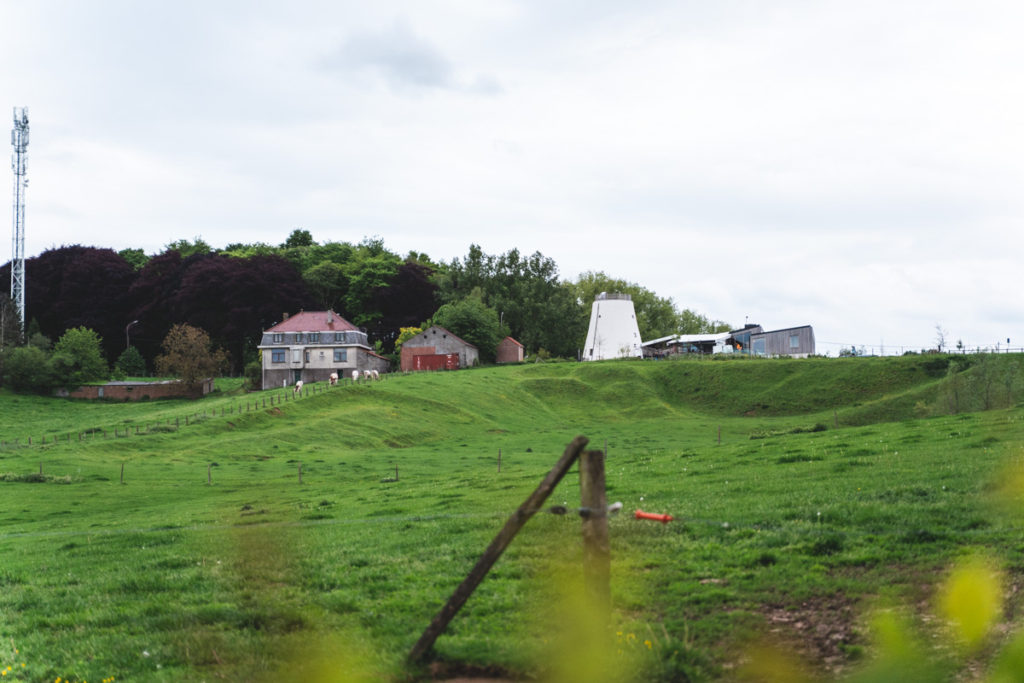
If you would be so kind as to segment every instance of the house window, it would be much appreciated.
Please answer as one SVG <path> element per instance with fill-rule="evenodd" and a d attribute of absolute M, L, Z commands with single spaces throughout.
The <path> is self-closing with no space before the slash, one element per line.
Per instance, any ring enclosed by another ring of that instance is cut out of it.
<path fill-rule="evenodd" d="M 799 339 L 799 335 L 794 334 L 789 336 L 789 349 L 798 349 L 800 346 Z"/>
<path fill-rule="evenodd" d="M 334 335 L 334 341 L 337 342 L 344 342 L 345 338 L 344 337 L 345 333 L 341 332 L 335 332 Z"/>
<path fill-rule="evenodd" d="M 273 349 L 271 353 L 271 359 L 272 363 L 285 363 L 285 349 Z"/>
<path fill-rule="evenodd" d="M 302 360 L 302 349 L 294 349 L 292 353 L 292 359 L 293 363 L 300 363 Z"/>
<path fill-rule="evenodd" d="M 304 342 L 304 337 L 303 333 L 296 333 L 295 336 L 295 341 L 296 343 L 300 343 Z"/>
<path fill-rule="evenodd" d="M 337 347 L 334 351 L 334 362 L 338 363 L 343 362 L 347 362 L 347 349 L 338 349 Z"/>
<path fill-rule="evenodd" d="M 309 336 L 308 341 L 311 343 L 315 343 L 319 342 L 319 333 L 309 333 L 308 338 Z"/>
<path fill-rule="evenodd" d="M 310 359 L 310 353 L 307 349 L 304 353 L 304 359 L 306 363 L 309 363 Z"/>
<path fill-rule="evenodd" d="M 283 337 L 284 337 L 283 333 L 274 333 L 273 336 L 273 343 L 277 344 L 282 343 L 283 343 Z"/>
<path fill-rule="evenodd" d="M 766 355 L 766 343 L 764 338 L 761 338 L 752 340 L 752 350 L 754 355 Z"/>

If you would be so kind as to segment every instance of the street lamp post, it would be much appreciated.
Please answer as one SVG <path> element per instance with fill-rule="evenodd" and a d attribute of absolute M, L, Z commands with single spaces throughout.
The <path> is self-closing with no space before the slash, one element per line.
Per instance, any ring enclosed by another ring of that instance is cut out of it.
<path fill-rule="evenodd" d="M 126 337 L 126 351 L 130 346 L 130 340 L 129 331 L 132 326 L 138 324 L 139 320 L 135 320 L 127 324 L 125 329 Z"/>

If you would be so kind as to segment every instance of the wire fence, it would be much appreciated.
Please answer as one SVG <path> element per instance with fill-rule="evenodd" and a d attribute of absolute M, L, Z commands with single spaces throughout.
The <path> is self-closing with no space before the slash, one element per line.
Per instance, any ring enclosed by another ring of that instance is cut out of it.
<path fill-rule="evenodd" d="M 123 424 L 96 426 L 70 431 L 48 431 L 40 434 L 0 439 L 0 451 L 30 447 L 79 442 L 84 443 L 97 440 L 113 439 L 164 433 L 200 424 L 212 418 L 238 416 L 275 408 L 292 401 L 354 386 L 367 385 L 387 379 L 389 375 L 383 374 L 379 380 L 361 379 L 357 381 L 349 379 L 338 379 L 337 384 L 323 383 L 304 384 L 301 389 L 289 388 L 273 390 L 245 400 L 225 403 L 217 407 L 206 407 L 201 410 L 192 410 L 158 420 L 148 420 L 135 424 Z"/>

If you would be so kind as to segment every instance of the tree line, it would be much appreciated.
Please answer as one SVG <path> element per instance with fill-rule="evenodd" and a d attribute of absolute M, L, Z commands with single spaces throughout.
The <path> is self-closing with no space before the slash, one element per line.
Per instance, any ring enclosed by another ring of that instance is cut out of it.
<path fill-rule="evenodd" d="M 585 272 L 574 281 L 562 280 L 554 260 L 538 252 L 526 256 L 515 249 L 499 255 L 486 255 L 478 245 L 471 245 L 465 257 L 435 262 L 427 254 L 411 252 L 403 257 L 387 248 L 380 238 L 366 238 L 357 243 L 329 241 L 318 244 L 307 230 L 295 229 L 281 245 L 234 243 L 217 250 L 200 238 L 171 242 L 159 254 L 147 255 L 140 249 L 121 250 L 77 245 L 52 248 L 26 261 L 26 334 L 8 297 L 0 296 L 0 349 L 27 344 L 44 348 L 74 328 L 94 331 L 107 364 L 134 348 L 145 370 L 153 371 L 164 341 L 174 325 L 185 324 L 206 331 L 213 345 L 226 351 L 227 370 L 237 375 L 254 358 L 263 331 L 297 310 L 333 310 L 366 331 L 379 354 L 394 354 L 402 331 L 438 323 L 478 346 L 483 362 L 492 361 L 497 343 L 505 336 L 515 337 L 530 353 L 575 358 L 584 341 L 592 300 L 602 290 L 632 294 L 642 338 L 726 330 L 728 325 L 683 308 L 639 285 L 614 278 L 599 271 Z M 0 268 L 0 282 L 10 282 L 9 262 Z"/>

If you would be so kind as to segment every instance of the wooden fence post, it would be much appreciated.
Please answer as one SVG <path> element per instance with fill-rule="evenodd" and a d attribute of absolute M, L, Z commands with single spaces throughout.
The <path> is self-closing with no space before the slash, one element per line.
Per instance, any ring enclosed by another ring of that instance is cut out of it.
<path fill-rule="evenodd" d="M 584 546 L 584 565 L 583 570 L 585 591 L 596 614 L 606 626 L 610 611 L 610 550 L 606 493 L 604 452 L 598 450 L 584 451 L 580 456 L 580 489 L 583 514 L 582 531 Z"/>
<path fill-rule="evenodd" d="M 568 446 L 559 460 L 537 488 L 511 516 L 467 576 L 436 615 L 408 655 L 408 662 L 421 661 L 431 649 L 436 640 L 470 596 L 519 531 L 540 507 L 577 459 L 588 442 L 586 437 L 578 436 Z"/>
<path fill-rule="evenodd" d="M 211 471 L 212 467 L 212 464 L 208 464 L 208 485 L 212 485 L 212 475 Z"/>
<path fill-rule="evenodd" d="M 124 482 L 124 467 L 125 467 L 124 463 L 121 464 L 120 473 L 120 482 L 123 486 Z"/>
<path fill-rule="evenodd" d="M 499 447 L 498 451 L 497 466 L 497 470 L 500 475 L 501 469 L 501 450 Z"/>
<path fill-rule="evenodd" d="M 301 486 L 302 482 L 302 464 L 300 461 L 298 464 L 298 482 Z"/>

